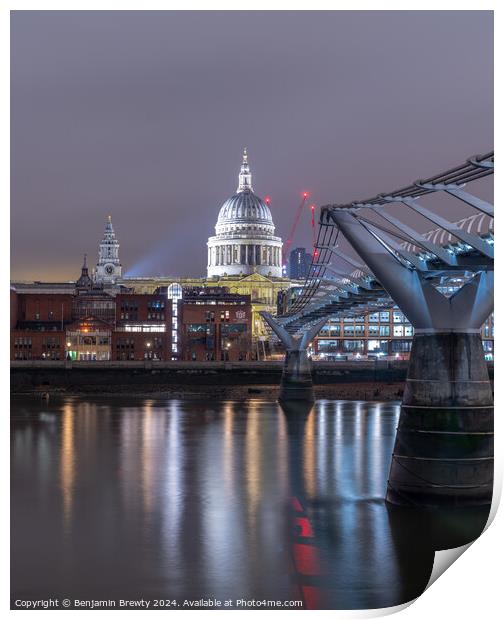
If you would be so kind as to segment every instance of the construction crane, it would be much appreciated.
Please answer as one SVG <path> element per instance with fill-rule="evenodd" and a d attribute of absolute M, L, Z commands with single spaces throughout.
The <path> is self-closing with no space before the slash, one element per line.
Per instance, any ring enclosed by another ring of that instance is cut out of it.
<path fill-rule="evenodd" d="M 282 252 L 282 265 L 285 265 L 289 250 L 293 240 L 301 215 L 301 214 L 309 196 L 309 192 L 302 192 L 302 199 L 297 210 L 295 218 L 287 239 L 283 245 Z"/>

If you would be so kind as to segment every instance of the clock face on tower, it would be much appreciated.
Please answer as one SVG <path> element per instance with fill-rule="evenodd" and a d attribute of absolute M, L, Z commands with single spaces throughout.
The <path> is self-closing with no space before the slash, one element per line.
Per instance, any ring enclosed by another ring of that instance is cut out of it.
<path fill-rule="evenodd" d="M 108 275 L 112 275 L 114 271 L 114 266 L 111 264 L 109 264 L 105 266 L 105 271 Z"/>

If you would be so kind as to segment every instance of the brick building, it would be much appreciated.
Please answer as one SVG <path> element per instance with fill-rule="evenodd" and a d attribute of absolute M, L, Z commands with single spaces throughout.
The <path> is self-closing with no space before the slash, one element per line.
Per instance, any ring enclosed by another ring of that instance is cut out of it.
<path fill-rule="evenodd" d="M 184 291 L 182 302 L 181 322 L 180 326 L 182 350 L 181 359 L 189 361 L 244 361 L 250 359 L 250 354 L 252 342 L 252 310 L 250 296 L 230 293 L 224 287 L 206 288 L 200 287 Z"/>
<path fill-rule="evenodd" d="M 72 321 L 72 312 L 73 296 L 67 293 L 41 294 L 18 294 L 11 289 L 11 360 L 49 359 L 54 360 L 65 360 L 65 329 Z"/>
<path fill-rule="evenodd" d="M 171 342 L 171 325 L 172 301 L 167 296 L 158 293 L 149 295 L 128 293 L 116 295 L 116 305 L 115 328 L 112 335 L 112 359 L 120 361 L 162 360 L 166 361 L 172 359 Z"/>

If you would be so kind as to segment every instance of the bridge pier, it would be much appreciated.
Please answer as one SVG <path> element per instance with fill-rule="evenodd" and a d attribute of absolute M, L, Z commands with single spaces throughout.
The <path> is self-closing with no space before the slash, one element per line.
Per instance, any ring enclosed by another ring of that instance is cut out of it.
<path fill-rule="evenodd" d="M 290 334 L 286 331 L 285 327 L 268 313 L 262 311 L 261 315 L 282 342 L 286 350 L 278 400 L 282 403 L 297 402 L 312 403 L 315 399 L 312 377 L 311 361 L 308 356 L 307 349 L 309 344 L 327 321 L 326 317 L 307 327 L 305 332 L 297 337 Z"/>
<path fill-rule="evenodd" d="M 438 332 L 433 334 L 419 334 L 414 337 L 405 389 L 387 488 L 386 500 L 392 503 L 429 506 L 444 505 L 474 505 L 491 503 L 493 484 L 493 406 L 492 391 L 479 333 Z"/>
<path fill-rule="evenodd" d="M 312 375 L 311 361 L 308 357 L 306 350 L 287 350 L 286 352 L 280 387 L 280 391 L 278 400 L 282 402 L 301 401 L 309 403 L 314 402 L 315 398 L 313 386 Z"/>

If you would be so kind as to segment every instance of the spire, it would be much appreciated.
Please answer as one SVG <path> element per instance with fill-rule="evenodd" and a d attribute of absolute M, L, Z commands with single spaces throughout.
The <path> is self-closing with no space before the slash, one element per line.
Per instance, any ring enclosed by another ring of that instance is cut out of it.
<path fill-rule="evenodd" d="M 239 176 L 239 183 L 238 187 L 237 192 L 249 191 L 253 191 L 252 184 L 252 177 L 249 166 L 248 159 L 247 149 L 245 147 L 243 153 L 242 163 Z"/>
<path fill-rule="evenodd" d="M 81 270 L 81 274 L 80 278 L 76 281 L 76 287 L 80 289 L 88 288 L 92 288 L 92 281 L 89 276 L 87 262 L 87 254 L 84 254 L 84 259 L 83 264 Z"/>

